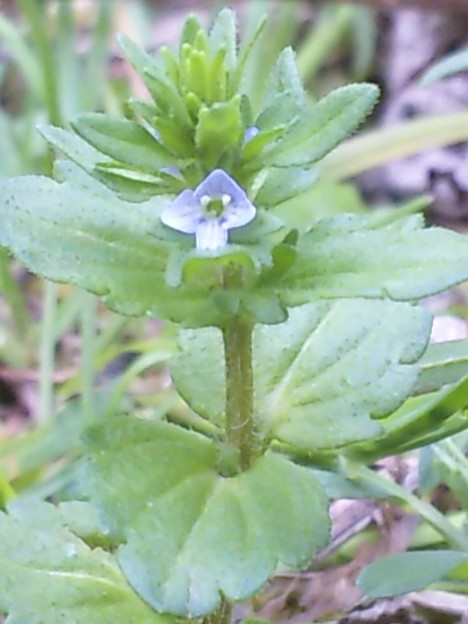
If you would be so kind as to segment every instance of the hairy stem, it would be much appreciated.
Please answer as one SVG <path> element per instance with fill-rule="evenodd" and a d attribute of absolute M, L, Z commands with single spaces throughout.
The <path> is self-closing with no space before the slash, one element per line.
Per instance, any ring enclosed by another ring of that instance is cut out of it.
<path fill-rule="evenodd" d="M 240 466 L 241 470 L 245 470 L 249 468 L 251 460 L 253 427 L 253 381 L 252 358 L 252 325 L 244 319 L 236 318 L 223 330 L 226 378 L 226 441 L 238 449 Z"/>
<path fill-rule="evenodd" d="M 218 609 L 214 612 L 202 620 L 202 624 L 230 624 L 232 613 L 232 604 L 224 599 L 223 599 Z"/>

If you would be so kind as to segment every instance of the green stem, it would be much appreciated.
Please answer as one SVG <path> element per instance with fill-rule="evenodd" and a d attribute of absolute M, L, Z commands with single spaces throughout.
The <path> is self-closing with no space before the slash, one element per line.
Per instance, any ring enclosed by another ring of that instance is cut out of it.
<path fill-rule="evenodd" d="M 214 612 L 206 617 L 202 620 L 202 624 L 230 624 L 232 615 L 232 604 L 224 599 L 223 599 L 218 609 Z"/>
<path fill-rule="evenodd" d="M 241 470 L 247 470 L 250 466 L 252 450 L 253 426 L 253 380 L 252 357 L 252 325 L 244 319 L 236 318 L 223 330 L 226 378 L 226 441 L 238 449 Z"/>
<path fill-rule="evenodd" d="M 441 513 L 433 506 L 409 492 L 395 482 L 385 478 L 365 466 L 361 466 L 349 463 L 346 467 L 347 476 L 359 482 L 375 486 L 385 491 L 391 496 L 396 498 L 405 503 L 445 537 L 448 543 L 455 547 L 468 552 L 468 539 L 463 532 L 459 530 Z"/>

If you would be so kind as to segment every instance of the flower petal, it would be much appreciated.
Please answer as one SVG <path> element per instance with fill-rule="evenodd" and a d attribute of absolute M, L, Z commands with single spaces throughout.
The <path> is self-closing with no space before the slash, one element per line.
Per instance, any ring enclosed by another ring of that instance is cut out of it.
<path fill-rule="evenodd" d="M 229 229 L 243 226 L 253 220 L 256 214 L 256 209 L 251 202 L 247 199 L 244 204 L 235 204 L 231 203 L 224 211 L 220 218 L 220 224 L 227 229 Z"/>
<path fill-rule="evenodd" d="M 197 200 L 200 200 L 203 196 L 207 196 L 213 199 L 219 199 L 224 195 L 229 195 L 232 199 L 232 203 L 242 203 L 248 200 L 246 193 L 223 169 L 215 169 L 208 175 L 194 191 L 194 195 Z"/>
<path fill-rule="evenodd" d="M 206 179 L 194 190 L 194 196 L 200 200 L 204 195 L 214 199 L 228 195 L 231 199 L 220 217 L 219 223 L 227 229 L 243 226 L 253 220 L 256 214 L 256 210 L 243 189 L 223 170 L 217 169 L 208 175 Z"/>
<path fill-rule="evenodd" d="M 191 234 L 195 233 L 200 223 L 204 218 L 201 207 L 192 190 L 186 189 L 176 197 L 176 199 L 167 206 L 162 212 L 160 217 L 163 224 L 178 231 Z"/>
<path fill-rule="evenodd" d="M 228 238 L 228 233 L 226 229 L 225 230 L 217 219 L 207 219 L 207 220 L 200 222 L 196 230 L 196 245 L 197 249 L 202 250 L 214 251 L 225 246 Z"/>

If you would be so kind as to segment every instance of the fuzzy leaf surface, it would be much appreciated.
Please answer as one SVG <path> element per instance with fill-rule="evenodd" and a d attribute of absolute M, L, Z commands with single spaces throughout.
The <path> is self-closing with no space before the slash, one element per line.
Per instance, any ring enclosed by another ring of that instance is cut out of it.
<path fill-rule="evenodd" d="M 255 407 L 256 426 L 261 436 L 270 439 L 278 439 L 299 449 L 312 450 L 338 447 L 381 434 L 381 426 L 373 419 L 383 417 L 396 409 L 411 392 L 420 370 L 415 363 L 425 350 L 432 320 L 427 310 L 404 303 L 358 299 L 334 301 L 325 301 L 292 309 L 286 322 L 274 326 L 258 325 L 254 331 L 253 349 L 256 386 Z M 181 334 L 181 350 L 173 365 L 172 372 L 176 388 L 196 412 L 216 423 L 222 422 L 225 396 L 222 336 L 218 330 L 206 329 L 202 333 L 184 329 Z"/>
<path fill-rule="evenodd" d="M 116 553 L 122 570 L 133 587 L 146 602 L 159 611 L 195 617 L 207 614 L 219 605 L 222 594 L 233 600 L 242 600 L 253 594 L 274 572 L 279 561 L 291 566 L 302 566 L 309 560 L 315 548 L 325 545 L 328 535 L 327 503 L 321 487 L 310 472 L 275 454 L 268 453 L 254 462 L 249 470 L 231 478 L 220 477 L 216 469 L 217 456 L 215 443 L 199 435 L 165 423 L 119 417 L 110 426 L 93 428 L 89 433 L 88 484 L 92 500 L 102 509 L 104 528 L 122 534 L 126 541 Z"/>
<path fill-rule="evenodd" d="M 174 159 L 155 138 L 148 133 L 141 125 L 131 120 L 116 118 L 100 113 L 87 113 L 78 117 L 73 124 L 75 131 L 84 139 L 101 152 L 118 161 L 125 162 L 151 171 L 175 163 Z"/>
<path fill-rule="evenodd" d="M 98 548 L 92 550 L 62 523 L 59 510 L 50 504 L 29 501 L 15 502 L 10 506 L 9 514 L 0 512 L 0 611 L 7 613 L 6 624 L 44 624 L 62 624 L 66 621 L 79 624 L 169 624 L 175 621 L 172 617 L 159 615 L 140 599 L 125 579 L 114 557 Z"/>
<path fill-rule="evenodd" d="M 158 197 L 143 203 L 131 203 L 118 199 L 107 189 L 91 178 L 84 185 L 80 177 L 77 184 L 73 183 L 73 172 L 69 170 L 65 182 L 59 183 L 43 176 L 26 176 L 1 183 L 0 189 L 0 211 L 2 226 L 0 230 L 0 243 L 20 258 L 30 270 L 54 281 L 72 283 L 101 296 L 109 307 L 122 314 L 139 316 L 145 314 L 202 324 L 213 321 L 214 308 L 199 286 L 193 291 L 187 287 L 172 289 L 166 285 L 164 276 L 168 260 L 168 244 L 152 235 L 159 220 L 159 212 L 168 200 Z"/>
<path fill-rule="evenodd" d="M 422 219 L 416 215 L 383 227 L 375 227 L 371 218 L 347 214 L 320 220 L 305 236 L 301 237 L 297 247 L 297 261 L 285 275 L 279 285 L 285 305 L 297 305 L 321 298 L 359 297 L 386 298 L 411 301 L 435 294 L 468 279 L 468 239 L 459 233 L 436 227 L 424 229 Z"/>
<path fill-rule="evenodd" d="M 275 145 L 269 154 L 265 154 L 262 159 L 265 164 L 276 166 L 306 165 L 317 161 L 322 158 L 342 141 L 350 135 L 369 113 L 375 105 L 379 94 L 377 87 L 369 84 L 355 84 L 336 89 L 316 104 L 312 105 L 302 113 L 298 120 L 284 138 Z"/>
<path fill-rule="evenodd" d="M 394 410 L 410 393 L 419 372 L 415 363 L 422 354 L 427 343 L 431 326 L 430 315 L 422 308 L 385 301 L 359 300 L 342 300 L 308 305 L 291 310 L 289 319 L 281 325 L 259 327 L 254 337 L 254 350 L 256 361 L 256 411 L 259 425 L 269 437 L 291 444 L 296 448 L 313 449 L 337 447 L 378 434 L 381 428 L 373 419 L 382 417 Z"/>
<path fill-rule="evenodd" d="M 179 393 L 194 411 L 218 425 L 224 425 L 225 405 L 225 370 L 223 356 L 224 350 L 221 331 L 211 328 L 203 328 L 196 331 L 187 330 L 179 332 L 179 353 L 170 363 L 171 377 Z M 196 376 L 193 371 L 197 371 Z"/>

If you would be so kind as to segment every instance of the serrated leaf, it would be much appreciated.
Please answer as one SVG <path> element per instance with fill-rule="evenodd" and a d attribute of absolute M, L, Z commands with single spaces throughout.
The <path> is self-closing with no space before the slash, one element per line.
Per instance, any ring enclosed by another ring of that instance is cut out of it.
<path fill-rule="evenodd" d="M 308 471 L 272 454 L 258 459 L 249 471 L 230 479 L 217 479 L 208 484 L 191 482 L 165 496 L 162 505 L 155 514 L 143 512 L 130 533 L 127 544 L 120 549 L 119 562 L 132 584 L 144 599 L 155 608 L 162 611 L 195 617 L 207 614 L 220 604 L 221 594 L 229 600 L 242 600 L 254 594 L 273 573 L 280 561 L 291 567 L 303 566 L 309 561 L 315 549 L 327 543 L 329 525 L 326 510 L 326 500 L 319 485 Z M 150 539 L 159 557 L 159 564 L 153 556 L 143 561 L 140 555 Z M 154 535 L 159 527 L 166 527 L 166 534 Z"/>
<path fill-rule="evenodd" d="M 97 548 L 92 550 L 61 523 L 59 511 L 50 504 L 27 501 L 12 503 L 8 514 L 0 512 L 0 610 L 7 613 L 6 624 L 44 624 L 61 624 L 65 621 L 81 624 L 169 624 L 175 620 L 169 616 L 162 616 L 156 613 L 136 595 L 122 574 L 116 561 L 111 555 Z"/>
<path fill-rule="evenodd" d="M 205 438 L 172 425 L 120 417 L 105 428 L 94 428 L 91 432 L 91 450 L 89 472 L 92 498 L 104 510 L 106 528 L 125 532 L 125 541 L 117 555 L 123 572 L 143 599 L 157 610 L 196 617 L 209 613 L 219 605 L 222 595 L 231 600 L 241 600 L 253 594 L 271 575 L 280 561 L 292 567 L 304 565 L 318 546 L 324 546 L 328 536 L 328 522 L 325 496 L 310 471 L 294 465 L 280 455 L 268 454 L 256 460 L 248 471 L 228 479 L 219 476 L 216 470 L 215 444 Z M 115 470 L 117 460 L 120 470 Z"/>
<path fill-rule="evenodd" d="M 248 87 L 251 80 L 252 71 L 250 65 L 264 34 L 267 23 L 267 18 L 265 14 L 257 23 L 247 37 L 243 38 L 238 55 L 238 62 L 235 71 L 231 73 L 229 81 L 229 93 L 232 97 L 238 91 L 248 96 L 250 91 Z"/>
<path fill-rule="evenodd" d="M 142 167 L 147 171 L 156 169 L 176 163 L 174 159 L 158 140 L 137 123 L 126 119 L 114 118 L 104 114 L 96 113 L 85 113 L 77 118 L 72 124 L 75 131 L 83 138 L 101 152 L 120 162 L 124 162 L 137 167 Z"/>
<path fill-rule="evenodd" d="M 430 315 L 424 309 L 401 303 L 357 299 L 311 304 L 291 310 L 288 321 L 274 326 L 257 326 L 254 331 L 253 346 L 255 389 L 255 418 L 258 435 L 267 439 L 280 439 L 297 449 L 310 450 L 334 448 L 379 435 L 382 429 L 373 419 L 382 417 L 395 410 L 411 392 L 420 369 L 415 363 L 426 346 L 430 330 Z M 172 365 L 173 379 L 178 390 L 195 411 L 215 422 L 222 423 L 225 395 L 222 334 L 207 328 L 203 333 L 186 331 L 181 334 L 182 351 Z"/>
<path fill-rule="evenodd" d="M 435 550 L 431 551 L 411 552 L 399 553 L 381 558 L 367 566 L 360 574 L 357 581 L 359 586 L 368 597 L 377 598 L 387 596 L 393 596 L 424 589 L 429 585 L 439 580 L 452 570 L 468 559 L 467 553 L 453 550 Z"/>
<path fill-rule="evenodd" d="M 264 100 L 264 104 L 266 107 L 270 105 L 271 100 L 277 97 L 279 93 L 289 93 L 295 96 L 296 102 L 296 106 L 302 108 L 306 101 L 305 93 L 298 70 L 294 50 L 290 47 L 286 47 L 280 54 L 273 67 L 270 74 L 266 94 Z"/>
<path fill-rule="evenodd" d="M 216 460 L 216 451 L 214 443 L 198 434 L 164 422 L 155 422 L 115 415 L 112 419 L 112 426 L 98 426 L 90 428 L 86 434 L 85 442 L 89 451 L 87 488 L 93 499 L 99 500 L 99 506 L 104 512 L 104 525 L 111 535 L 120 536 L 124 535 L 129 524 L 133 522 L 150 501 L 187 480 L 204 474 L 212 469 Z M 119 470 L 115 471 L 116 461 L 119 465 Z"/>
<path fill-rule="evenodd" d="M 311 164 L 322 158 L 338 144 L 350 135 L 353 130 L 361 123 L 374 107 L 379 95 L 378 87 L 368 84 L 352 84 L 335 90 L 305 111 L 284 138 L 275 145 L 269 153 L 265 153 L 262 158 L 263 164 L 278 166 L 286 166 Z"/>
<path fill-rule="evenodd" d="M 317 298 L 361 297 L 382 298 L 387 297 L 397 300 L 414 300 L 435 294 L 468 279 L 468 239 L 460 234 L 441 228 L 423 229 L 422 217 L 414 216 L 383 227 L 372 227 L 372 220 L 354 215 L 342 215 L 319 221 L 306 236 L 301 237 L 297 247 L 297 261 L 278 284 L 285 305 L 298 305 Z"/>
<path fill-rule="evenodd" d="M 168 256 L 167 243 L 155 237 L 153 233 L 158 222 L 158 214 L 167 201 L 159 197 L 143 203 L 129 203 L 112 196 L 107 189 L 91 178 L 88 186 L 71 184 L 69 180 L 62 183 L 40 176 L 27 176 L 6 181 L 0 185 L 0 211 L 2 226 L 0 230 L 0 243 L 18 256 L 30 270 L 54 281 L 74 283 L 94 293 L 102 296 L 108 306 L 122 314 L 133 315 L 151 315 L 185 321 L 189 324 L 210 324 L 218 314 L 201 286 L 196 292 L 186 287 L 172 289 L 167 286 L 164 278 Z"/>
<path fill-rule="evenodd" d="M 422 308 L 385 301 L 357 300 L 342 301 L 307 305 L 291 310 L 288 321 L 275 327 L 259 327 L 254 336 L 257 422 L 266 435 L 288 443 L 297 448 L 312 449 L 335 448 L 354 441 L 378 435 L 381 427 L 372 420 L 392 412 L 409 395 L 420 370 L 414 365 L 426 346 L 430 330 L 430 315 Z"/>
<path fill-rule="evenodd" d="M 224 8 L 219 12 L 214 21 L 210 30 L 209 39 L 211 49 L 213 56 L 223 47 L 226 51 L 226 63 L 229 69 L 233 69 L 236 63 L 237 49 L 237 32 L 236 17 L 234 11 L 228 8 Z"/>

